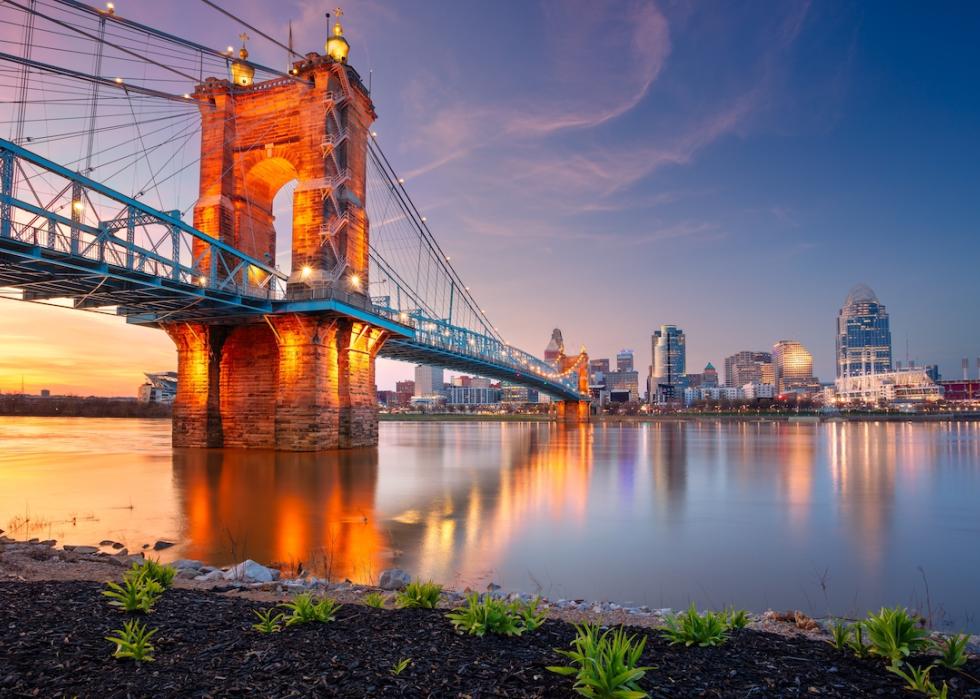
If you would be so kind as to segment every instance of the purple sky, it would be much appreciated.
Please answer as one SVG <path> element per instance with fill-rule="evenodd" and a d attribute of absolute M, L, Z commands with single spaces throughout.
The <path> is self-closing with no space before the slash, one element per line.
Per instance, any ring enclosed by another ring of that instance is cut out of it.
<path fill-rule="evenodd" d="M 593 357 L 613 357 L 620 347 L 633 347 L 641 374 L 650 362 L 649 333 L 664 322 L 686 330 L 690 371 L 742 349 L 769 349 L 777 339 L 799 339 L 812 351 L 820 378 L 832 379 L 835 315 L 853 283 L 869 283 L 891 312 L 896 359 L 910 357 L 958 376 L 960 356 L 980 354 L 977 212 L 980 105 L 975 77 L 980 8 L 969 4 L 925 8 L 915 3 L 473 2 L 387 2 L 359 0 L 344 6 L 352 64 L 371 81 L 378 114 L 378 139 L 466 283 L 509 342 L 540 354 L 556 326 L 573 351 L 584 343 Z M 219 48 L 235 43 L 240 27 L 196 0 L 152 3 L 121 0 L 119 13 Z M 231 4 L 241 17 L 283 40 L 291 18 L 297 49 L 322 51 L 326 32 L 323 3 L 245 0 Z M 85 343 L 134 343 L 142 353 L 124 362 L 136 386 L 140 371 L 173 368 L 172 348 L 163 333 L 119 327 Z M 17 309 L 20 326 L 68 323 L 94 329 L 67 311 Z M 285 68 L 285 52 L 259 38 L 249 43 L 254 61 Z M 379 389 L 411 374 L 411 366 L 383 362 L 378 374 Z M 99 378 L 78 376 L 77 391 L 102 392 Z M 14 367 L 0 365 L 0 389 L 8 390 Z M 70 362 L 72 346 L 43 351 Z"/>

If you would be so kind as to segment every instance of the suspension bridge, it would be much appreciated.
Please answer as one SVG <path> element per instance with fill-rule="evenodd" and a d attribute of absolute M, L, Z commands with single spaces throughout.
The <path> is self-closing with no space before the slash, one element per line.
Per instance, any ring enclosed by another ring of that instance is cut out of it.
<path fill-rule="evenodd" d="M 303 450 L 370 445 L 378 441 L 374 369 L 376 356 L 440 366 L 539 389 L 555 399 L 559 419 L 579 421 L 588 417 L 588 359 L 584 352 L 547 362 L 505 342 L 445 254 L 370 129 L 376 117 L 370 91 L 348 60 L 349 46 L 338 17 L 328 33 L 324 53 L 300 53 L 240 19 L 233 18 L 287 53 L 287 68 L 279 70 L 250 61 L 244 33 L 241 48 L 214 49 L 124 17 L 109 3 L 102 9 L 72 0 L 1 0 L 0 26 L 8 40 L 0 56 L 0 87 L 8 137 L 0 140 L 0 292 L 27 302 L 68 304 L 75 309 L 120 315 L 130 323 L 162 328 L 177 346 L 179 385 L 174 411 L 174 446 L 257 447 Z M 283 251 L 274 224 L 277 193 L 292 186 L 291 246 Z M 214 2 L 201 0 L 217 12 L 233 17 Z M 288 254 L 288 273 L 277 261 Z"/>

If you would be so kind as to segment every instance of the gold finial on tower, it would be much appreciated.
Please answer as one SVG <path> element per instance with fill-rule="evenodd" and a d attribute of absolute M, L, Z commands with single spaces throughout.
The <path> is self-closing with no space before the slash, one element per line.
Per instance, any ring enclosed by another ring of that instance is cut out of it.
<path fill-rule="evenodd" d="M 339 7 L 334 10 L 335 15 L 337 19 L 325 44 L 325 49 L 328 56 L 337 62 L 346 63 L 350 47 L 343 35 L 343 29 L 339 19 L 343 14 L 343 9 Z M 327 16 L 329 23 L 329 13 Z"/>
<path fill-rule="evenodd" d="M 239 86 L 249 86 L 253 84 L 254 80 L 254 68 L 244 62 L 248 57 L 249 54 L 246 47 L 246 43 L 250 37 L 245 33 L 238 35 L 242 42 L 242 46 L 239 52 L 240 60 L 232 63 L 231 68 L 232 82 Z"/>

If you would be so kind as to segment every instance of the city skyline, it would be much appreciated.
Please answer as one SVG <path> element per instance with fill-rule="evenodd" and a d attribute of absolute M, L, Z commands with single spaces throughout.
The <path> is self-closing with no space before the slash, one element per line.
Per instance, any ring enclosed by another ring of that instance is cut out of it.
<path fill-rule="evenodd" d="M 877 7 L 853 3 L 786 3 L 733 10 L 648 3 L 541 4 L 507 8 L 430 3 L 407 12 L 394 3 L 370 2 L 346 9 L 352 64 L 371 78 L 380 138 L 458 269 L 509 342 L 538 354 L 551 328 L 562 327 L 570 347 L 586 346 L 593 357 L 613 357 L 620 347 L 645 347 L 657 326 L 674 322 L 689 336 L 687 365 L 698 368 L 744 348 L 767 349 L 780 338 L 796 338 L 814 354 L 814 373 L 826 382 L 835 374 L 834 317 L 853 284 L 868 283 L 889 306 L 895 361 L 910 358 L 956 376 L 961 356 L 974 356 L 980 346 L 979 311 L 969 302 L 980 290 L 970 265 L 980 248 L 974 229 L 980 99 L 970 87 L 980 51 L 971 38 L 980 22 L 978 7 L 947 5 L 923 14 L 913 3 Z M 146 372 L 175 369 L 174 345 L 162 334 L 105 318 L 5 301 L 0 308 L 0 391 L 49 388 L 56 392 L 130 396 Z M 220 48 L 234 41 L 241 28 L 195 2 L 119 8 L 130 16 Z M 318 5 L 243 5 L 242 16 L 285 36 L 292 18 L 296 45 L 319 51 L 327 31 Z M 282 51 L 256 38 L 249 47 L 255 60 L 274 66 L 283 63 Z M 379 388 L 412 375 L 411 364 L 378 366 Z M 175 195 L 182 209 L 197 183 L 192 174 Z M 902 36 L 918 36 L 927 46 L 910 54 Z M 404 56 L 420 56 L 409 79 L 401 65 Z M 583 80 L 594 85 L 590 100 L 581 100 Z M 0 36 L 14 42 L 17 28 L 7 27 Z M 636 362 L 642 376 L 648 359 Z"/>

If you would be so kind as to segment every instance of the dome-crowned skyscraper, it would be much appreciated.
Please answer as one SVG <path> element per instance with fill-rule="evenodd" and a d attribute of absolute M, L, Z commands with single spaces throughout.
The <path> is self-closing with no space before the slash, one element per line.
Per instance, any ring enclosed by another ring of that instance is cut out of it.
<path fill-rule="evenodd" d="M 880 303 L 874 292 L 867 285 L 859 284 L 852 288 L 838 316 L 837 327 L 837 377 L 887 372 L 892 370 L 892 345 L 888 314 L 884 305 Z"/>

